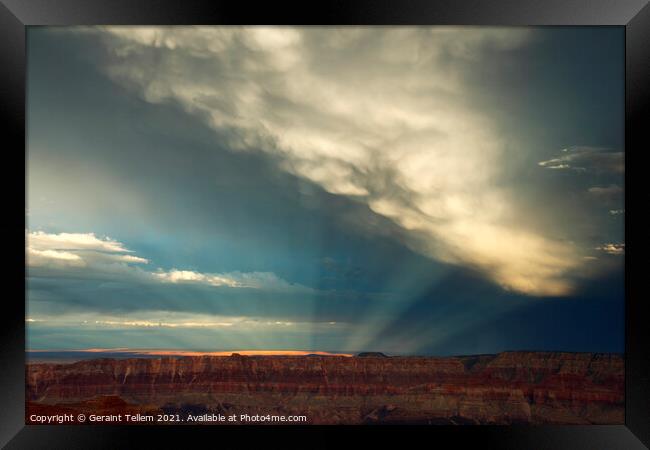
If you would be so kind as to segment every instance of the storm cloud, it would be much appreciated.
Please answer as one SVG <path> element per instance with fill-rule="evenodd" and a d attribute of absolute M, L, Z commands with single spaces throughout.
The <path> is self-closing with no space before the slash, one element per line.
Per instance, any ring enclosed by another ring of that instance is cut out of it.
<path fill-rule="evenodd" d="M 593 124 L 610 116 L 593 113 L 604 99 L 600 83 L 619 86 L 604 70 L 593 76 L 593 86 L 572 74 L 579 57 L 542 67 L 533 64 L 575 52 L 595 64 L 612 65 L 618 54 L 610 31 L 599 34 L 601 52 L 591 52 L 577 31 L 571 47 L 557 37 L 567 30 L 430 27 L 305 28 L 269 27 L 89 27 L 30 30 L 28 182 L 27 218 L 28 310 L 37 344 L 45 342 L 48 317 L 53 328 L 88 322 L 102 327 L 101 336 L 118 327 L 161 333 L 171 339 L 175 328 L 197 329 L 206 340 L 212 323 L 218 333 L 237 325 L 245 335 L 248 322 L 269 323 L 268 342 L 299 342 L 302 348 L 330 342 L 330 351 L 372 347 L 422 351 L 480 323 L 517 312 L 523 302 L 580 297 L 594 280 L 620 263 L 604 242 L 623 246 L 622 223 L 622 194 L 608 191 L 622 184 L 624 169 L 622 143 L 603 135 Z M 437 324 L 428 344 L 404 335 L 408 329 L 424 329 Z M 549 113 L 559 101 L 572 101 L 572 120 Z M 282 339 L 275 322 L 302 330 L 296 341 Z M 471 296 L 459 292 L 464 284 L 484 286 Z M 395 328 L 402 321 L 418 325 Z"/>
<path fill-rule="evenodd" d="M 563 275 L 580 264 L 579 249 L 519 226 L 506 189 L 498 185 L 506 156 L 500 137 L 488 117 L 462 99 L 467 92 L 462 75 L 481 63 L 485 49 L 510 50 L 526 43 L 529 31 L 514 29 L 344 29 L 332 30 L 281 28 L 115 28 L 85 30 L 103 33 L 114 57 L 105 68 L 112 78 L 135 89 L 149 102 L 176 101 L 217 129 L 236 129 L 230 147 L 242 150 L 257 148 L 279 157 L 283 169 L 314 182 L 333 194 L 350 196 L 367 204 L 372 211 L 394 221 L 407 231 L 409 246 L 439 261 L 476 266 L 507 288 L 535 295 L 568 293 L 573 286 Z"/>

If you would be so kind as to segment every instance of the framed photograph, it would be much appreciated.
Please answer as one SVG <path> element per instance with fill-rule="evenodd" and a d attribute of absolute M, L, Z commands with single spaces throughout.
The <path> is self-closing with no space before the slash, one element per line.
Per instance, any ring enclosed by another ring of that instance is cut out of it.
<path fill-rule="evenodd" d="M 10 259 L 5 279 L 12 288 L 5 301 L 0 442 L 8 448 L 138 448 L 156 442 L 175 448 L 199 437 L 224 446 L 282 445 L 334 446 L 352 432 L 373 445 L 405 445 L 404 436 L 449 447 L 641 449 L 650 444 L 648 322 L 640 261 L 647 248 L 647 222 L 639 205 L 648 197 L 628 182 L 641 179 L 648 132 L 650 9 L 646 1 L 496 1 L 326 2 L 304 5 L 156 1 L 2 0 L 1 96 L 7 130 L 5 192 L 10 205 L 3 221 Z"/>

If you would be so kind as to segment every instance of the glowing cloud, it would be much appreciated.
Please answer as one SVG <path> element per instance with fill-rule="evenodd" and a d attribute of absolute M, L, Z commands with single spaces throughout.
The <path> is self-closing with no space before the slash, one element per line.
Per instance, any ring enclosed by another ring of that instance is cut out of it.
<path fill-rule="evenodd" d="M 154 277 L 164 282 L 175 283 L 191 283 L 206 284 L 216 286 L 241 287 L 242 285 L 238 282 L 228 277 L 228 276 L 212 274 L 204 274 L 190 271 L 173 270 L 169 272 L 160 272 L 152 274 Z"/>
<path fill-rule="evenodd" d="M 111 329 L 198 329 L 209 330 L 226 329 L 237 332 L 254 330 L 258 332 L 285 330 L 289 327 L 294 331 L 300 331 L 331 328 L 336 325 L 340 330 L 348 325 L 344 323 L 313 321 L 289 321 L 279 318 L 256 316 L 230 316 L 160 310 L 145 310 L 135 313 L 131 313 L 127 315 L 103 314 L 84 312 L 70 312 L 50 317 L 46 320 L 26 317 L 26 321 L 34 326 L 54 326 L 64 328 L 77 328 L 81 327 L 86 330 Z"/>
<path fill-rule="evenodd" d="M 621 243 L 607 243 L 600 246 L 596 248 L 596 249 L 609 254 L 614 255 L 620 255 L 624 254 L 625 250 L 625 244 Z"/>
<path fill-rule="evenodd" d="M 93 233 L 46 233 L 42 231 L 29 232 L 27 236 L 30 246 L 43 250 L 90 250 L 106 252 L 115 252 L 120 253 L 129 251 L 120 243 L 107 237 L 103 238 L 99 238 Z"/>
<path fill-rule="evenodd" d="M 130 253 L 130 250 L 126 249 L 123 244 L 109 238 L 100 239 L 93 233 L 46 233 L 42 231 L 36 231 L 32 232 L 26 231 L 26 248 L 27 266 L 32 267 L 71 268 L 94 267 L 100 265 L 108 265 L 118 263 L 125 263 L 148 264 L 148 259 L 124 253 Z"/>

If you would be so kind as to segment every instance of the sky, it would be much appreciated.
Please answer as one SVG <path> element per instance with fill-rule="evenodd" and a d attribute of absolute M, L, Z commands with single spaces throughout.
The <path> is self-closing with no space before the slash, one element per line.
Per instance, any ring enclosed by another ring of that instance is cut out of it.
<path fill-rule="evenodd" d="M 519 350 L 624 352 L 624 35 L 621 27 L 490 28 L 486 27 L 28 27 L 26 222 L 27 350 L 115 349 L 173 349 L 189 351 L 269 350 L 354 352 L 379 351 L 391 354 L 454 355 Z"/>

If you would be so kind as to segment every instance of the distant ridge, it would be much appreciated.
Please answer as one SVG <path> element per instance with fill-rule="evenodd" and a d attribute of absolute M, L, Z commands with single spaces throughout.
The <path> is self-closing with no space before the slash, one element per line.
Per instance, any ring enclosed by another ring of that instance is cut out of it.
<path fill-rule="evenodd" d="M 385 354 L 381 352 L 361 352 L 356 355 L 358 357 L 379 357 L 386 358 L 389 357 Z"/>

